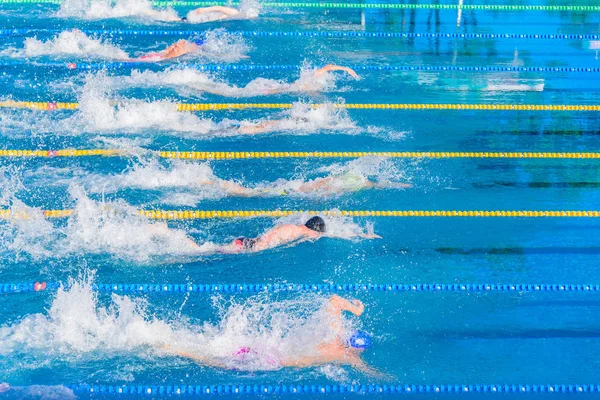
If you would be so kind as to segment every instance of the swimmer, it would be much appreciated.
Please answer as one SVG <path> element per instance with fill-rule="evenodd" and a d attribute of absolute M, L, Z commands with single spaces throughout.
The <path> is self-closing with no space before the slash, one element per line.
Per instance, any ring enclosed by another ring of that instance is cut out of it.
<path fill-rule="evenodd" d="M 204 356 L 190 352 L 178 350 L 171 346 L 163 346 L 162 350 L 174 355 L 190 359 L 198 363 L 209 366 L 226 369 L 233 369 L 251 355 L 265 356 L 265 365 L 274 370 L 286 367 L 295 368 L 303 368 L 330 364 L 343 365 L 349 365 L 369 374 L 373 374 L 377 372 L 366 364 L 361 357 L 362 352 L 370 347 L 372 343 L 371 335 L 363 331 L 356 331 L 349 335 L 344 333 L 343 329 L 342 312 L 349 312 L 360 318 L 366 308 L 360 300 L 348 300 L 334 294 L 327 303 L 326 308 L 327 322 L 331 334 L 326 340 L 315 344 L 314 349 L 310 354 L 288 357 L 281 355 L 276 355 L 277 352 L 266 352 L 247 346 L 243 346 L 233 353 L 230 360 L 226 360 Z"/>
<path fill-rule="evenodd" d="M 271 95 L 283 93 L 303 92 L 308 93 L 318 93 L 325 85 L 317 80 L 324 77 L 331 72 L 337 71 L 341 71 L 358 80 L 360 77 L 355 71 L 347 67 L 330 64 L 312 71 L 308 71 L 293 83 L 287 83 L 260 78 L 254 80 L 244 87 L 240 87 L 230 86 L 224 83 L 214 82 L 210 85 L 204 84 L 199 89 L 204 92 L 216 95 L 236 97 L 244 97 L 262 95 Z M 248 131 L 246 133 L 257 133 Z M 261 124 L 251 124 L 255 126 Z"/>
<path fill-rule="evenodd" d="M 229 244 L 221 247 L 218 252 L 226 254 L 232 254 L 246 252 L 258 252 L 293 243 L 298 243 L 310 240 L 317 240 L 326 235 L 326 225 L 324 219 L 318 216 L 309 219 L 304 225 L 286 224 L 275 227 L 256 238 L 247 238 L 241 237 L 234 240 Z M 381 238 L 382 237 L 374 234 L 354 234 L 354 237 L 359 237 L 369 239 Z"/>
<path fill-rule="evenodd" d="M 214 186 L 231 196 L 244 197 L 264 197 L 284 195 L 305 194 L 335 195 L 367 189 L 404 188 L 412 188 L 411 184 L 372 181 L 357 173 L 347 173 L 337 176 L 329 176 L 315 179 L 307 182 L 303 182 L 298 186 L 289 188 L 279 189 L 273 184 L 274 187 L 258 188 L 245 187 L 236 182 L 224 180 L 217 178 L 214 181 L 208 180 L 199 181 L 199 185 L 206 186 Z"/>
<path fill-rule="evenodd" d="M 218 21 L 228 19 L 234 19 L 240 16 L 241 12 L 235 8 L 220 6 L 212 6 L 208 7 L 204 7 L 193 10 L 188 13 L 186 17 L 180 17 L 175 14 L 166 14 L 162 11 L 154 10 L 153 9 L 146 11 L 145 15 L 154 19 L 166 22 L 184 22 L 197 23 Z M 246 16 L 243 18 L 254 17 L 256 16 Z"/>
<path fill-rule="evenodd" d="M 187 54 L 198 51 L 205 41 L 201 39 L 189 40 L 180 40 L 161 51 L 148 53 L 136 58 L 131 58 L 124 60 L 131 62 L 155 62 L 180 57 Z"/>
<path fill-rule="evenodd" d="M 352 191 L 357 191 L 363 189 L 376 189 L 389 187 L 390 184 L 383 182 L 378 182 L 365 179 L 362 175 L 355 173 L 346 173 L 340 176 L 330 176 L 316 179 L 302 184 L 296 191 L 297 192 L 305 194 L 321 192 L 321 193 L 334 194 L 339 194 Z M 390 185 L 396 188 L 411 188 L 413 185 L 401 183 L 394 183 Z"/>

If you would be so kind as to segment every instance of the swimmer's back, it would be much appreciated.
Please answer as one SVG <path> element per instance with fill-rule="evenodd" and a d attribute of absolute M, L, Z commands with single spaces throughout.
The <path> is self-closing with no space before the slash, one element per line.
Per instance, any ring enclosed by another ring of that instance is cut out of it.
<path fill-rule="evenodd" d="M 257 250 L 262 250 L 282 245 L 306 238 L 315 238 L 319 236 L 319 234 L 305 227 L 292 224 L 285 224 L 276 227 L 258 238 L 255 248 Z"/>

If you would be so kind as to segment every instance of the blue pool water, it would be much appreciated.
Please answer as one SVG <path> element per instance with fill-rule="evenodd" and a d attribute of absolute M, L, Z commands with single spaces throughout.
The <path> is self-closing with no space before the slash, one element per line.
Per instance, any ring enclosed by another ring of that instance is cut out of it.
<path fill-rule="evenodd" d="M 596 160 L 536 159 L 269 159 L 202 162 L 165 160 L 146 150 L 213 151 L 473 151 L 596 152 L 599 129 L 597 112 L 398 110 L 338 110 L 332 103 L 417 103 L 598 105 L 600 81 L 594 72 L 360 71 L 360 81 L 340 73 L 316 80 L 309 77 L 313 69 L 329 63 L 357 66 L 502 66 L 599 68 L 597 41 L 576 39 L 255 37 L 234 33 L 252 31 L 573 34 L 599 34 L 600 15 L 592 12 L 464 11 L 458 28 L 456 10 L 261 9 L 259 18 L 192 25 L 172 24 L 119 14 L 96 0 L 66 5 L 1 4 L 0 28 L 31 28 L 39 31 L 0 37 L 0 99 L 79 102 L 76 112 L 0 108 L 0 149 L 117 148 L 128 152 L 125 158 L 0 158 L 1 208 L 27 212 L 30 218 L 0 221 L 0 282 L 64 282 L 65 290 L 0 296 L 0 380 L 17 388 L 0 397 L 69 398 L 65 384 L 355 384 L 597 383 L 600 303 L 596 293 L 357 293 L 367 308 L 361 319 L 348 317 L 348 331 L 358 327 L 374 335 L 374 345 L 363 358 L 381 373 L 374 377 L 344 365 L 275 370 L 259 360 L 232 370 L 215 369 L 166 355 L 159 347 L 184 343 L 197 353 L 223 356 L 248 343 L 290 356 L 311 349 L 329 323 L 321 312 L 326 294 L 275 293 L 254 295 L 158 294 L 115 296 L 93 293 L 90 283 L 600 283 L 598 222 L 591 218 L 327 218 L 333 237 L 246 255 L 197 254 L 186 240 L 223 244 L 239 236 L 253 237 L 280 223 L 303 223 L 308 215 L 270 218 L 152 222 L 137 216 L 135 209 L 320 210 L 598 210 L 600 180 Z M 65 63 L 108 63 L 162 49 L 181 36 L 87 35 L 74 29 L 190 29 L 208 31 L 204 52 L 159 64 L 90 71 L 64 68 Z M 294 103 L 292 110 L 254 110 L 183 113 L 174 110 L 177 103 Z M 185 65 L 297 65 L 303 70 L 201 72 Z M 328 176 L 336 191 L 302 193 L 299 185 Z M 278 120 L 269 133 L 240 135 L 239 125 Z M 41 209 L 76 209 L 70 219 L 45 220 Z M 233 196 L 226 182 L 235 182 L 252 189 L 251 197 Z M 145 4 L 125 1 L 118 4 L 126 15 L 144 8 Z M 350 239 L 351 234 L 373 230 L 382 240 Z M 556 1 L 510 1 L 510 4 L 557 5 Z M 380 189 L 362 189 L 365 179 L 382 183 Z M 327 103 L 325 108 L 310 110 L 310 103 Z M 279 94 L 265 95 L 266 88 L 278 88 Z M 582 0 L 569 5 L 596 5 Z M 103 18 L 92 18 L 98 8 Z"/>

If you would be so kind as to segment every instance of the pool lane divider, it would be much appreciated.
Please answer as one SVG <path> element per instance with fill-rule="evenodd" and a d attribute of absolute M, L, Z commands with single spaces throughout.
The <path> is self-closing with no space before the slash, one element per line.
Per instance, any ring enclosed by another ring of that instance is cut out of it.
<path fill-rule="evenodd" d="M 153 220 L 187 220 L 210 219 L 243 218 L 277 218 L 302 214 L 316 215 L 332 217 L 378 217 L 411 218 L 418 217 L 467 218 L 600 218 L 600 211 L 596 210 L 145 210 L 136 211 L 141 216 Z M 25 220 L 34 218 L 34 216 L 24 211 L 13 212 L 9 209 L 0 209 L 0 219 L 11 220 Z M 43 216 L 50 219 L 66 218 L 75 214 L 75 210 L 65 209 L 57 209 L 53 210 L 40 210 Z M 110 213 L 111 209 L 107 208 L 105 212 Z"/>
<path fill-rule="evenodd" d="M 501 292 L 550 292 L 554 293 L 569 292 L 600 292 L 600 284 L 563 284 L 519 283 L 498 284 L 484 283 L 445 284 L 439 283 L 423 283 L 411 284 L 389 283 L 373 284 L 355 283 L 317 284 L 272 283 L 268 284 L 197 284 L 187 283 L 183 284 L 121 283 L 91 284 L 92 290 L 100 292 L 113 293 L 214 293 L 250 293 L 273 292 L 303 292 L 326 293 L 395 292 L 460 292 L 464 293 Z M 12 283 L 0 284 L 0 294 L 13 294 L 56 290 L 62 287 L 68 289 L 68 285 L 57 282 L 28 282 L 24 283 Z"/>
<path fill-rule="evenodd" d="M 172 385 L 116 385 L 78 384 L 64 386 L 77 395 L 104 395 L 113 396 L 130 395 L 164 397 L 183 396 L 190 397 L 201 397 L 219 395 L 305 395 L 309 394 L 318 395 L 333 395 L 346 394 L 369 395 L 394 394 L 401 395 L 424 394 L 460 394 L 467 395 L 472 393 L 495 394 L 530 394 L 535 393 L 558 394 L 600 394 L 600 384 L 474 384 L 470 385 L 460 384 L 447 384 L 437 385 L 421 384 L 417 385 L 405 384 L 388 384 L 384 385 L 376 384 L 330 384 L 326 385 L 304 384 L 262 384 Z"/>
<path fill-rule="evenodd" d="M 367 395 L 388 394 L 463 394 L 477 393 L 494 394 L 499 393 L 522 394 L 540 393 L 559 394 L 564 393 L 581 394 L 600 393 L 600 385 L 596 384 L 479 384 L 468 385 L 460 384 L 429 385 L 421 384 L 417 385 L 403 384 L 395 385 L 391 384 L 387 385 L 371 384 L 364 385 L 348 384 L 315 385 L 305 384 L 275 384 L 271 385 L 257 384 L 222 385 L 100 385 L 83 384 L 66 386 L 76 394 L 102 394 L 119 396 L 123 394 L 128 394 L 164 397 L 171 397 L 175 395 L 197 396 L 224 395 L 243 395 L 247 394 L 264 395 L 304 395 L 309 394 L 320 395 L 353 394 Z"/>
<path fill-rule="evenodd" d="M 355 9 L 399 9 L 450 10 L 510 11 L 559 11 L 582 12 L 595 12 L 600 11 L 600 6 L 576 5 L 523 5 L 501 4 L 412 4 L 384 3 L 333 2 L 261 2 L 261 7 L 266 8 L 332 8 Z M 224 6 L 239 6 L 240 2 L 214 1 L 151 1 L 151 5 L 159 7 L 202 7 L 219 5 Z M 61 0 L 0 0 L 0 4 L 53 4 L 57 5 L 61 4 Z"/>
<path fill-rule="evenodd" d="M 400 66 L 386 65 L 349 65 L 348 67 L 359 72 L 410 72 L 414 71 L 423 72 L 514 72 L 537 73 L 600 73 L 600 67 L 534 67 L 512 66 L 442 66 L 420 65 L 404 65 Z M 102 62 L 98 63 L 48 62 L 41 63 L 35 62 L 7 61 L 0 63 L 0 68 L 21 67 L 63 68 L 69 70 L 87 70 L 141 68 L 155 67 L 155 65 L 144 62 Z M 174 65 L 166 64 L 159 66 L 176 69 L 190 69 L 213 72 L 224 71 L 300 71 L 304 67 L 297 65 L 267 65 L 219 64 L 215 65 L 192 63 L 178 63 Z"/>
<path fill-rule="evenodd" d="M 207 151 L 158 151 L 148 150 L 148 153 L 153 153 L 161 159 L 218 160 L 292 158 L 353 158 L 370 157 L 393 158 L 422 159 L 567 159 L 571 160 L 578 159 L 600 159 L 600 152 L 450 152 L 446 151 L 438 152 L 422 152 L 406 151 L 402 152 L 354 151 L 225 151 L 221 152 Z M 123 157 L 129 154 L 126 150 L 114 149 L 71 149 L 49 150 L 5 149 L 0 149 L 0 158 L 58 158 L 85 157 Z"/>
<path fill-rule="evenodd" d="M 557 40 L 600 40 L 600 34 L 574 34 L 552 33 L 463 33 L 449 32 L 445 33 L 435 32 L 382 32 L 348 31 L 232 31 L 228 34 L 245 37 L 304 37 L 349 38 L 403 38 L 418 39 L 422 38 L 447 39 L 524 39 Z M 185 37 L 206 36 L 207 30 L 184 30 L 114 29 L 79 29 L 84 33 L 88 35 L 131 36 L 170 36 Z M 58 34 L 65 30 L 53 29 L 25 28 L 5 28 L 0 30 L 0 36 L 18 36 L 32 34 Z"/>
<path fill-rule="evenodd" d="M 309 108 L 320 108 L 326 106 L 349 109 L 384 110 L 450 110 L 491 111 L 532 111 L 591 112 L 600 112 L 600 105 L 575 105 L 525 104 L 495 104 L 491 103 L 475 104 L 429 103 L 331 103 L 329 104 L 309 104 Z M 293 107 L 294 103 L 174 103 L 174 108 L 178 111 L 209 111 L 232 110 L 261 109 L 289 109 Z M 75 102 L 34 102 L 6 100 L 0 102 L 0 108 L 21 109 L 29 109 L 45 111 L 62 110 L 76 110 L 80 105 Z"/>

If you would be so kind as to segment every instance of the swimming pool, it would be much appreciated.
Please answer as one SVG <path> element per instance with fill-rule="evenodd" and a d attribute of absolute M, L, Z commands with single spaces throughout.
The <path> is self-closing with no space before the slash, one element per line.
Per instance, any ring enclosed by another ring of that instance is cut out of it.
<path fill-rule="evenodd" d="M 13 218 L 0 222 L 0 284 L 35 282 L 64 283 L 65 289 L 2 295 L 0 311 L 0 379 L 17 389 L 0 394 L 0 398 L 74 396 L 62 385 L 86 383 L 93 385 L 356 385 L 596 384 L 599 350 L 596 290 L 563 291 L 559 285 L 599 283 L 597 217 L 325 217 L 331 234 L 338 236 L 250 254 L 200 254 L 189 248 L 188 236 L 198 243 L 227 243 L 239 236 L 254 237 L 277 224 L 306 222 L 307 212 L 280 218 L 218 218 L 157 221 L 138 216 L 137 210 L 463 210 L 597 211 L 600 182 L 595 158 L 294 157 L 211 160 L 178 160 L 159 157 L 157 151 L 238 152 L 476 152 L 595 153 L 598 134 L 598 111 L 513 110 L 510 105 L 598 105 L 598 13 L 586 11 L 463 10 L 457 27 L 457 10 L 263 7 L 257 19 L 214 22 L 200 25 L 151 21 L 135 17 L 93 19 L 92 11 L 107 17 L 144 10 L 144 3 L 123 2 L 119 12 L 94 3 L 70 3 L 67 16 L 57 16 L 58 4 L 1 4 L 2 27 L 1 46 L 0 100 L 51 102 L 79 103 L 76 110 L 38 110 L 0 106 L 1 150 L 117 149 L 120 157 L 0 157 L 2 208 L 11 210 Z M 91 290 L 92 283 L 129 284 L 382 284 L 395 290 L 361 290 L 339 293 L 363 300 L 367 310 L 360 319 L 347 317 L 348 331 L 358 327 L 372 334 L 374 345 L 363 358 L 382 374 L 372 377 L 351 367 L 330 365 L 300 369 L 277 369 L 258 359 L 223 371 L 164 354 L 160 346 L 188 343 L 194 351 L 225 356 L 246 343 L 288 355 L 306 351 L 322 336 L 328 320 L 319 311 L 329 295 L 326 291 L 197 292 L 113 294 Z M 121 63 L 124 58 L 162 49 L 180 38 L 205 37 L 203 51 L 159 64 Z M 338 104 L 428 104 L 509 105 L 508 110 L 424 109 L 345 109 Z M 257 103 L 253 109 L 176 112 L 178 103 Z M 314 79 L 310 71 L 330 63 L 356 68 L 360 81 L 342 73 Z M 457 290 L 465 284 L 509 284 L 505 290 Z M 40 210 L 76 210 L 71 218 L 45 218 Z M 241 127 L 260 126 L 266 120 L 277 121 L 258 134 L 244 135 Z M 512 288 L 510 284 L 558 284 L 555 290 Z M 303 190 L 318 178 L 328 178 L 325 190 Z M 376 240 L 349 238 L 352 234 L 370 231 L 383 236 Z M 460 285 L 454 290 L 425 289 L 418 284 Z M 516 1 L 510 5 L 560 5 L 552 1 Z M 249 194 L 236 196 L 232 181 L 249 189 Z M 569 1 L 570 6 L 594 6 L 591 1 Z M 265 108 L 264 104 L 292 104 L 291 108 Z M 366 181 L 378 182 L 381 188 L 364 188 Z M 327 38 L 326 32 L 357 33 Z M 182 14 L 191 8 L 174 7 Z"/>

